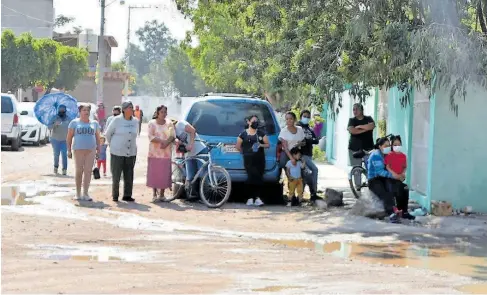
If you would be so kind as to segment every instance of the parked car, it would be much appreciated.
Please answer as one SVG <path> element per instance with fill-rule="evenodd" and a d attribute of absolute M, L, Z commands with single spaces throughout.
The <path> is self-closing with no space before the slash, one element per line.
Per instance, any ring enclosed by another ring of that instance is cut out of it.
<path fill-rule="evenodd" d="M 15 96 L 11 94 L 7 94 L 1 93 L 1 123 L 2 121 L 1 129 L 2 133 L 1 138 L 1 144 L 2 146 L 6 145 L 11 146 L 12 151 L 18 151 L 22 145 L 21 134 L 21 127 L 19 123 L 19 114 L 18 109 L 17 100 Z"/>
<path fill-rule="evenodd" d="M 245 118 L 251 115 L 257 115 L 261 123 L 263 129 L 269 138 L 270 148 L 265 151 L 266 158 L 265 173 L 264 177 L 266 193 L 270 196 L 282 197 L 283 191 L 282 185 L 279 183 L 281 171 L 278 164 L 280 149 L 278 137 L 280 130 L 279 124 L 272 107 L 268 102 L 248 95 L 230 94 L 210 94 L 192 103 L 184 119 L 193 125 L 202 139 L 210 143 L 224 143 L 224 148 L 221 150 L 212 150 L 213 159 L 216 164 L 224 167 L 229 173 L 233 182 L 245 182 L 247 178 L 242 156 L 235 147 L 238 135 L 244 130 L 246 125 Z"/>
<path fill-rule="evenodd" d="M 21 135 L 22 141 L 31 143 L 36 146 L 43 145 L 49 142 L 49 131 L 47 127 L 39 122 L 34 114 L 34 109 L 35 103 L 31 102 L 23 102 L 19 104 L 20 120 L 20 124 L 22 128 Z"/>

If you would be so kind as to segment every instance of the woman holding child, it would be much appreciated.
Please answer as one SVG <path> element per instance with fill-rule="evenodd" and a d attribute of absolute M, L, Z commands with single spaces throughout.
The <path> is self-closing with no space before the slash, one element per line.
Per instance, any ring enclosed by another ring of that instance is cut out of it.
<path fill-rule="evenodd" d="M 264 132 L 259 129 L 259 118 L 255 115 L 246 118 L 247 128 L 238 136 L 237 141 L 236 148 L 243 154 L 244 166 L 248 176 L 247 182 L 248 190 L 250 193 L 250 197 L 247 202 L 247 206 L 263 206 L 264 204 L 260 198 L 259 194 L 262 186 L 265 167 L 265 154 L 264 149 L 270 146 L 268 138 Z"/>
<path fill-rule="evenodd" d="M 390 221 L 394 223 L 399 222 L 400 215 L 394 210 L 395 201 L 394 200 L 396 195 L 393 190 L 391 185 L 394 179 L 394 185 L 401 183 L 405 180 L 405 175 L 404 170 L 400 174 L 391 169 L 390 165 L 391 159 L 386 160 L 389 165 L 386 165 L 386 161 L 385 159 L 391 152 L 391 145 L 389 140 L 386 136 L 378 139 L 376 143 L 375 150 L 371 153 L 367 164 L 369 188 L 372 192 L 384 202 L 385 213 L 390 216 Z M 404 187 L 399 187 L 402 191 L 399 195 L 404 199 Z M 407 202 L 406 204 L 405 213 L 403 217 L 407 218 L 410 216 L 407 212 Z M 403 207 L 403 203 L 399 202 L 402 206 Z M 393 163 L 396 160 L 392 160 Z"/>

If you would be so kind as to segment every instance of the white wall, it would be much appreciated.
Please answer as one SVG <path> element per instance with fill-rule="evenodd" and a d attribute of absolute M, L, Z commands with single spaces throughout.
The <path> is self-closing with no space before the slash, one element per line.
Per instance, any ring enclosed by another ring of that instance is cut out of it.
<path fill-rule="evenodd" d="M 349 94 L 348 90 L 342 94 L 342 107 L 336 117 L 334 127 L 335 128 L 334 132 L 333 145 L 335 152 L 335 166 L 347 171 L 350 169 L 349 164 L 349 160 L 348 145 L 350 136 L 347 130 L 349 120 L 353 115 L 352 108 L 353 104 L 357 102 Z M 370 90 L 371 95 L 366 100 L 364 103 L 364 114 L 374 118 L 377 111 L 375 104 L 375 90 Z"/>
<path fill-rule="evenodd" d="M 53 0 L 1 0 L 1 22 L 2 32 L 7 29 L 11 29 L 17 35 L 26 32 L 30 32 L 36 38 L 52 38 L 53 34 L 54 11 Z"/>

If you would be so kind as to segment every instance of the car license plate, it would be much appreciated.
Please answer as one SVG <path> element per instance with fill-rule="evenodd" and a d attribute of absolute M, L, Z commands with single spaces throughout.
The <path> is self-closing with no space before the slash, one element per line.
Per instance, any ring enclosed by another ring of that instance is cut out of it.
<path fill-rule="evenodd" d="M 236 149 L 235 145 L 225 145 L 223 149 L 225 153 L 236 153 L 240 152 Z"/>

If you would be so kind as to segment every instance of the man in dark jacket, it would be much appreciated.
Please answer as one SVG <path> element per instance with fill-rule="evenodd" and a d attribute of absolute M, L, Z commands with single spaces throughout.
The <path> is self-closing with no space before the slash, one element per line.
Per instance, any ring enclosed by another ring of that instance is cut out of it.
<path fill-rule="evenodd" d="M 311 195 L 311 201 L 315 201 L 320 198 L 317 195 L 318 174 L 318 170 L 317 166 L 313 163 L 313 145 L 319 143 L 319 138 L 315 135 L 314 131 L 310 128 L 309 123 L 311 119 L 311 112 L 308 110 L 303 110 L 300 115 L 300 120 L 298 124 L 303 130 L 305 134 L 305 139 L 301 147 L 301 151 L 302 157 L 305 162 L 306 166 L 311 170 L 310 174 L 306 173 L 304 178 L 305 182 L 309 187 Z"/>

